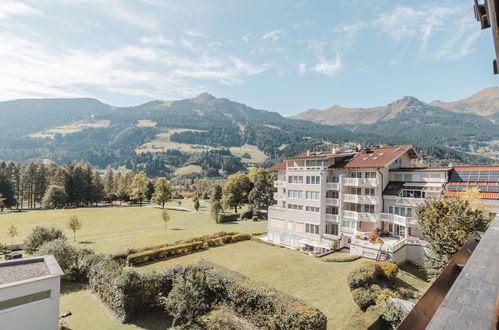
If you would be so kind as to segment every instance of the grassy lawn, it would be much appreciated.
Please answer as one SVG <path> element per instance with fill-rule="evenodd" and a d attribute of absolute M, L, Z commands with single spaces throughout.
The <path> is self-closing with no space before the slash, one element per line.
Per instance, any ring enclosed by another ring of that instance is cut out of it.
<path fill-rule="evenodd" d="M 173 210 L 169 210 L 171 219 L 165 233 L 163 221 L 160 216 L 161 209 L 150 207 L 105 207 L 56 210 L 30 211 L 0 215 L 0 242 L 11 244 L 11 239 L 7 234 L 8 227 L 13 223 L 17 228 L 20 234 L 14 238 L 14 243 L 21 243 L 36 225 L 52 226 L 62 229 L 72 242 L 73 233 L 65 226 L 71 215 L 77 215 L 83 224 L 82 229 L 77 232 L 77 245 L 93 249 L 95 252 L 112 253 L 123 251 L 129 248 L 137 248 L 151 245 L 177 241 L 222 231 L 229 232 L 249 233 L 266 230 L 267 221 L 244 221 L 222 224 L 216 224 L 209 214 L 205 213 L 208 209 L 208 202 L 202 202 L 200 213 Z M 188 199 L 183 199 L 181 207 L 192 208 L 192 201 Z M 169 207 L 178 207 L 176 200 L 168 203 Z"/>
<path fill-rule="evenodd" d="M 201 166 L 195 165 L 189 165 L 187 166 L 186 166 L 178 168 L 174 171 L 174 175 L 176 176 L 187 175 L 185 174 L 196 173 L 201 173 L 202 169 Z"/>
<path fill-rule="evenodd" d="M 196 262 L 202 259 L 208 260 L 244 274 L 254 280 L 262 282 L 291 295 L 302 299 L 323 311 L 328 317 L 328 329 L 339 329 L 352 328 L 352 324 L 369 327 L 373 320 L 363 313 L 354 302 L 346 282 L 348 273 L 362 263 L 362 260 L 341 263 L 325 262 L 291 250 L 249 241 L 215 248 L 185 256 L 151 264 L 137 268 L 140 272 L 152 270 L 160 271 L 168 268 L 176 264 Z M 425 290 L 429 284 L 416 276 L 413 268 L 403 268 L 399 271 L 399 279 L 419 290 Z"/>
<path fill-rule="evenodd" d="M 240 147 L 231 147 L 230 149 L 231 153 L 235 155 L 235 156 L 242 157 L 245 153 L 249 154 L 251 158 L 247 159 L 248 158 L 241 158 L 242 162 L 249 162 L 256 163 L 265 161 L 268 158 L 257 146 L 253 145 L 245 144 Z"/>

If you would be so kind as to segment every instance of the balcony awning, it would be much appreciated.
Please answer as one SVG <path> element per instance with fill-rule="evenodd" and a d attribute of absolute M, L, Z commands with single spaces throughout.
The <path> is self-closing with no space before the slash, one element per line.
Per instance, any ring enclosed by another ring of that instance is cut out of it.
<path fill-rule="evenodd" d="M 409 182 L 403 184 L 403 188 L 406 189 L 413 188 L 418 189 L 429 190 L 433 190 L 442 189 L 444 185 L 444 183 L 434 183 L 416 182 Z"/>

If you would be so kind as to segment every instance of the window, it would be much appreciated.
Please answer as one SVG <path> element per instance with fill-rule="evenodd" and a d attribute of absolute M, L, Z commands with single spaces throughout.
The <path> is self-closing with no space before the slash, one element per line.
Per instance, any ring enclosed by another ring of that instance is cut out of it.
<path fill-rule="evenodd" d="M 306 199 L 311 200 L 319 200 L 320 198 L 320 192 L 316 191 L 306 191 Z"/>
<path fill-rule="evenodd" d="M 338 208 L 336 207 L 328 207 L 326 210 L 326 214 L 330 214 L 337 215 L 338 213 Z"/>
<path fill-rule="evenodd" d="M 331 177 L 327 177 L 327 182 L 332 183 L 338 183 L 339 181 L 339 177 L 337 176 L 333 176 Z"/>
<path fill-rule="evenodd" d="M 288 197 L 291 198 L 303 198 L 303 191 L 301 190 L 288 190 Z"/>
<path fill-rule="evenodd" d="M 333 198 L 338 199 L 339 197 L 339 192 L 335 191 L 327 191 L 326 194 L 326 198 Z"/>
<path fill-rule="evenodd" d="M 371 196 L 375 196 L 375 189 L 373 188 L 365 188 L 365 195 Z"/>
<path fill-rule="evenodd" d="M 306 160 L 306 166 L 309 167 L 322 167 L 327 165 L 327 162 L 322 160 Z"/>
<path fill-rule="evenodd" d="M 411 190 L 406 189 L 402 190 L 402 197 L 419 198 L 424 198 L 426 197 L 426 193 L 425 191 L 417 190 Z"/>
<path fill-rule="evenodd" d="M 303 210 L 303 205 L 292 204 L 288 204 L 288 209 L 297 210 Z"/>
<path fill-rule="evenodd" d="M 376 172 L 365 172 L 365 178 L 376 178 Z"/>
<path fill-rule="evenodd" d="M 351 178 L 362 178 L 362 172 L 357 171 L 353 171 L 352 173 L 351 171 Z"/>
<path fill-rule="evenodd" d="M 351 190 L 351 194 L 360 195 L 362 195 L 362 188 L 356 188 L 352 187 Z"/>
<path fill-rule="evenodd" d="M 325 233 L 329 235 L 333 235 L 337 236 L 338 234 L 338 226 L 337 224 L 328 223 L 325 227 Z"/>
<path fill-rule="evenodd" d="M 320 212 L 320 208 L 318 207 L 306 206 L 306 211 L 311 212 L 318 213 Z"/>
<path fill-rule="evenodd" d="M 413 213 L 413 212 L 412 208 L 408 207 L 390 206 L 388 208 L 388 213 L 403 216 L 412 217 Z"/>
<path fill-rule="evenodd" d="M 404 181 L 413 181 L 412 174 L 404 174 Z"/>
<path fill-rule="evenodd" d="M 395 181 L 403 181 L 402 174 L 395 174 Z"/>
<path fill-rule="evenodd" d="M 306 223 L 305 232 L 311 234 L 319 235 L 319 225 L 317 225 Z"/>
<path fill-rule="evenodd" d="M 352 229 L 356 229 L 357 227 L 357 222 L 353 220 L 348 220 L 344 219 L 346 220 L 342 220 L 342 227 L 350 228 Z"/>
<path fill-rule="evenodd" d="M 309 184 L 320 184 L 320 176 L 307 176 L 306 179 L 306 183 Z"/>
<path fill-rule="evenodd" d="M 26 295 L 1 301 L 0 302 L 0 311 L 6 309 L 30 303 L 41 300 L 50 298 L 51 296 L 51 290 L 45 290 L 47 291 L 43 291 Z"/>
<path fill-rule="evenodd" d="M 369 213 L 374 213 L 374 205 L 363 205 L 364 209 L 364 212 Z"/>
<path fill-rule="evenodd" d="M 362 205 L 360 204 L 350 204 L 350 209 L 351 211 L 362 212 Z"/>
<path fill-rule="evenodd" d="M 289 176 L 288 179 L 288 183 L 297 184 L 303 184 L 303 176 Z"/>

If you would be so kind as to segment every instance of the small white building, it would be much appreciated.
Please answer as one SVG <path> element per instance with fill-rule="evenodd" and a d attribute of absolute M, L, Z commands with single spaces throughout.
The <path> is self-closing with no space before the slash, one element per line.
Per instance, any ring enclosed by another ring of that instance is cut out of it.
<path fill-rule="evenodd" d="M 53 255 L 28 258 L 4 261 L 0 262 L 0 328 L 12 330 L 33 330 L 37 329 L 44 330 L 58 329 L 60 285 L 60 276 L 64 275 Z"/>

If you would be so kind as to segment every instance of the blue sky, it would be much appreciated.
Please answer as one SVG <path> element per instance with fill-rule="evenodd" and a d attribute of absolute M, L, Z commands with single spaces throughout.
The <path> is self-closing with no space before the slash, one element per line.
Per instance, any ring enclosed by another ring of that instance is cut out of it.
<path fill-rule="evenodd" d="M 335 104 L 348 107 L 366 107 L 383 105 L 407 95 L 415 96 L 424 101 L 440 100 L 445 101 L 464 98 L 484 88 L 497 85 L 498 76 L 493 76 L 491 62 L 494 55 L 490 29 L 482 31 L 474 19 L 471 0 L 434 1 L 332 0 L 326 1 L 216 1 L 165 1 L 159 0 L 125 1 L 62 0 L 0 1 L 0 100 L 47 97 L 93 97 L 110 104 L 120 106 L 140 104 L 153 99 L 172 100 L 192 97 L 206 91 L 218 97 L 225 97 L 257 108 L 277 111 L 288 116 L 312 108 L 326 108 Z"/>

